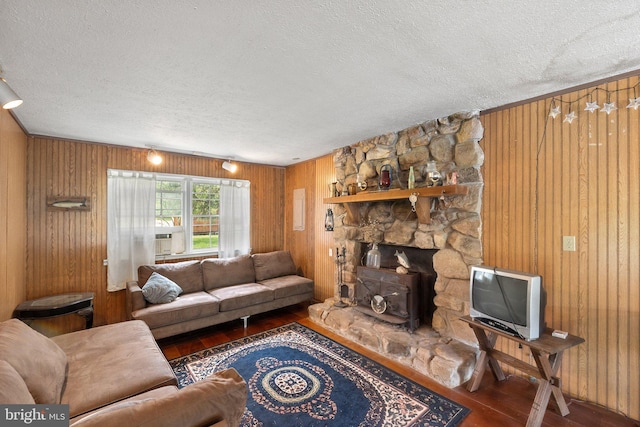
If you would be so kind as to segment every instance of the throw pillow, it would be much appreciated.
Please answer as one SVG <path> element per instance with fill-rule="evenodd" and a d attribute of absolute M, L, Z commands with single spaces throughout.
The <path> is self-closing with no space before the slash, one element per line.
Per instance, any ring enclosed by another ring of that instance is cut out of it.
<path fill-rule="evenodd" d="M 203 282 L 200 261 L 195 260 L 153 265 L 143 265 L 138 268 L 138 283 L 140 287 L 144 286 L 154 271 L 176 283 L 179 283 L 184 293 L 198 292 L 203 290 Z"/>
<path fill-rule="evenodd" d="M 289 275 L 297 275 L 296 267 L 289 251 L 273 251 L 273 252 L 253 254 L 252 257 L 254 262 L 256 281 L 260 282 L 269 279 Z"/>
<path fill-rule="evenodd" d="M 149 278 L 144 286 L 143 285 L 142 292 L 144 297 L 149 303 L 156 304 L 170 303 L 176 299 L 183 291 L 181 287 L 171 280 L 155 272 L 149 277 Z"/>

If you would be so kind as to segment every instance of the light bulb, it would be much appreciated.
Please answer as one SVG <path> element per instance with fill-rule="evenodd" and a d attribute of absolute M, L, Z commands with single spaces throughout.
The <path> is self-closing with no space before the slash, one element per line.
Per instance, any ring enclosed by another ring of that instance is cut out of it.
<path fill-rule="evenodd" d="M 151 163 L 155 165 L 159 165 L 162 163 L 163 159 L 159 153 L 154 150 L 150 150 L 147 156 L 147 160 Z"/>

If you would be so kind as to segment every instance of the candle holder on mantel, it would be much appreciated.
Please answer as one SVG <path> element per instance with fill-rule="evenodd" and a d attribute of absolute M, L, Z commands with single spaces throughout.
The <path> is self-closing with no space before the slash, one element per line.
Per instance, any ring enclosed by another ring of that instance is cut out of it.
<path fill-rule="evenodd" d="M 343 282 L 343 278 L 344 266 L 346 262 L 346 249 L 344 246 L 341 251 L 336 247 L 336 258 L 338 281 L 338 291 L 339 295 L 338 300 L 334 303 L 334 307 L 343 308 L 349 305 L 342 300 L 349 297 L 349 287 Z"/>

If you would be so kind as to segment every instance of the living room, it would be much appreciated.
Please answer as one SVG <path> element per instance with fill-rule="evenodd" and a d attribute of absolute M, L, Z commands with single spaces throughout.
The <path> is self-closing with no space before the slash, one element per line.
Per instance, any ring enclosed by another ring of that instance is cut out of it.
<path fill-rule="evenodd" d="M 637 96 L 638 72 L 612 66 L 605 77 L 590 78 L 579 84 L 568 84 L 561 90 L 540 92 L 535 99 L 524 95 L 519 102 L 496 106 L 478 113 L 484 132 L 479 144 L 484 152 L 482 207 L 482 263 L 542 274 L 548 295 L 546 319 L 549 326 L 585 338 L 585 343 L 566 352 L 560 373 L 563 393 L 596 404 L 635 420 L 640 419 L 640 307 L 638 250 L 640 239 L 638 181 L 640 123 L 637 108 L 624 108 Z M 335 258 L 328 253 L 335 250 L 335 234 L 324 229 L 329 184 L 336 180 L 333 149 L 356 144 L 361 140 L 346 140 L 317 157 L 284 166 L 238 161 L 238 171 L 232 174 L 221 167 L 225 157 L 213 158 L 159 150 L 165 159 L 158 167 L 147 162 L 148 148 L 52 136 L 26 131 L 15 118 L 21 116 L 17 108 L 13 115 L 3 109 L 0 113 L 0 272 L 3 281 L 0 318 L 9 320 L 15 307 L 24 300 L 66 292 L 94 292 L 95 326 L 126 321 L 124 292 L 107 292 L 106 241 L 107 169 L 119 169 L 242 179 L 251 181 L 252 209 L 251 224 L 251 246 L 254 253 L 288 249 L 305 277 L 315 281 L 315 300 L 323 301 L 336 295 Z M 56 212 L 46 208 L 49 196 L 88 197 L 92 209 L 81 212 Z M 294 230 L 294 189 L 305 189 L 304 230 Z M 395 128 L 384 128 L 361 139 L 397 132 L 460 112 L 448 111 L 440 116 L 427 116 Z M 67 316 L 52 323 L 53 332 L 83 328 L 82 320 Z M 615 104 L 617 111 L 584 110 L 587 102 Z M 504 350 L 526 361 L 531 356 L 514 344 L 504 344 Z M 576 236 L 576 251 L 565 251 L 562 247 L 562 236 Z M 12 83 L 11 65 L 3 62 L 7 82 Z M 554 118 L 548 114 L 559 105 L 562 113 Z M 578 116 L 573 122 L 565 118 L 572 110 Z"/>

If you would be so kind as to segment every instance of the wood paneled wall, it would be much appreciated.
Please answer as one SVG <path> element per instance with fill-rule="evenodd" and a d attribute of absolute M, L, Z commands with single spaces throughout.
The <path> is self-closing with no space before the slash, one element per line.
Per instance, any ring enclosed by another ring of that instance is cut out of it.
<path fill-rule="evenodd" d="M 0 321 L 10 318 L 16 305 L 25 300 L 26 293 L 25 284 L 26 226 L 26 161 L 27 137 L 7 110 L 0 109 Z"/>
<path fill-rule="evenodd" d="M 102 265 L 106 256 L 106 201 L 107 169 L 111 168 L 216 177 L 229 177 L 251 180 L 251 243 L 254 253 L 283 249 L 284 245 L 283 223 L 285 198 L 284 193 L 285 168 L 240 163 L 237 172 L 232 175 L 221 168 L 222 160 L 176 154 L 162 153 L 165 161 L 159 166 L 153 166 L 146 160 L 147 150 L 38 137 L 30 137 L 28 141 L 27 160 L 27 222 L 26 227 L 27 241 L 26 297 L 30 299 L 57 293 L 81 291 L 95 292 L 95 325 L 119 322 L 126 318 L 124 307 L 124 291 L 110 293 L 106 291 L 106 267 Z M 45 208 L 47 196 L 86 196 L 90 198 L 92 210 L 71 212 L 49 211 Z M 51 327 L 60 329 L 46 332 L 55 333 L 82 326 L 81 318 L 74 316 L 65 316 Z"/>
<path fill-rule="evenodd" d="M 315 175 L 315 163 L 312 161 L 306 161 L 290 167 L 286 168 L 285 191 L 285 209 L 284 220 L 285 248 L 291 252 L 295 263 L 301 271 L 304 276 L 313 279 L 314 265 L 314 229 L 315 207 L 313 201 L 315 198 L 315 188 L 313 184 L 313 178 Z M 293 192 L 297 189 L 305 189 L 304 230 L 293 230 Z"/>
<path fill-rule="evenodd" d="M 333 297 L 336 289 L 334 277 L 335 266 L 333 257 L 329 255 L 329 249 L 333 247 L 333 232 L 327 232 L 324 228 L 324 219 L 327 206 L 323 202 L 323 198 L 328 196 L 328 184 L 333 181 L 335 174 L 332 155 L 299 163 L 286 168 L 286 219 L 285 224 L 286 248 L 292 252 L 296 265 L 300 266 L 305 276 L 314 280 L 314 300 L 323 301 L 327 298 Z M 306 206 L 305 231 L 294 231 L 292 218 L 293 208 L 293 190 L 304 187 L 306 194 Z"/>
<path fill-rule="evenodd" d="M 318 213 L 316 221 L 316 242 L 315 265 L 315 293 L 317 301 L 323 301 L 328 298 L 336 296 L 337 290 L 336 263 L 335 264 L 336 250 L 334 239 L 334 232 L 325 230 L 324 225 L 325 214 L 330 205 L 324 204 L 323 199 L 330 196 L 329 184 L 336 181 L 335 176 L 335 169 L 333 159 L 333 155 L 328 155 L 316 160 L 316 177 L 315 181 L 316 189 L 316 210 Z M 334 223 L 338 221 L 334 213 Z M 328 256 L 330 248 L 332 252 L 332 256 Z"/>
<path fill-rule="evenodd" d="M 640 189 L 640 110 L 625 108 L 631 98 L 638 97 L 638 90 L 630 89 L 638 84 L 638 77 L 633 77 L 506 109 L 480 116 L 486 131 L 481 144 L 485 152 L 484 178 L 485 183 L 482 213 L 484 262 L 489 265 L 541 273 L 548 295 L 546 319 L 548 325 L 585 338 L 585 343 L 566 352 L 561 371 L 564 391 L 579 398 L 600 404 L 636 419 L 640 419 Z M 592 113 L 584 110 L 586 101 L 596 101 L 601 108 L 607 102 L 614 102 L 618 109 L 609 114 L 599 111 Z M 573 252 L 562 251 L 562 236 L 576 236 L 577 250 Z M 530 356 L 523 350 L 505 345 L 506 351 L 528 361 Z M 548 117 L 552 103 L 561 107 L 563 113 L 554 120 Z M 578 115 L 572 123 L 564 122 L 564 118 L 572 110 Z"/>

